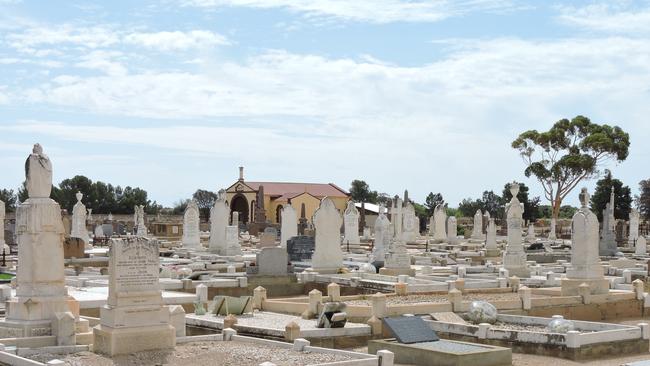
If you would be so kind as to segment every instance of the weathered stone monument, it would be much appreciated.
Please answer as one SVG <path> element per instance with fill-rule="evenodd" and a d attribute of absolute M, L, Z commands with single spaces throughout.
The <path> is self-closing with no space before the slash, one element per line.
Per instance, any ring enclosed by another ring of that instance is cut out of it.
<path fill-rule="evenodd" d="M 144 206 L 142 205 L 136 205 L 134 208 L 135 214 L 134 212 L 135 220 L 136 232 L 136 236 L 142 237 L 146 237 L 147 233 L 145 222 Z"/>
<path fill-rule="evenodd" d="M 403 203 L 403 201 L 396 195 L 393 200 L 390 215 L 391 213 L 391 220 L 390 220 L 393 225 L 394 230 L 393 232 L 393 236 L 401 240 L 402 238 Z"/>
<path fill-rule="evenodd" d="M 410 256 L 407 251 L 405 242 L 396 237 L 394 237 L 390 242 L 388 249 L 386 251 L 384 263 L 384 267 L 380 269 L 379 273 L 381 274 L 394 276 L 401 275 L 406 275 L 415 276 L 415 271 L 410 267 L 411 261 Z"/>
<path fill-rule="evenodd" d="M 433 219 L 434 228 L 433 229 L 433 241 L 439 243 L 443 242 L 447 240 L 446 225 L 447 218 L 446 213 L 447 204 L 446 205 L 443 201 L 434 208 Z"/>
<path fill-rule="evenodd" d="M 306 213 L 305 204 L 301 202 L 301 212 L 298 227 L 298 234 L 301 235 L 305 235 L 305 230 L 307 229 L 308 225 L 308 221 L 306 217 Z"/>
<path fill-rule="evenodd" d="M 268 247 L 263 249 L 258 253 L 256 255 L 256 263 L 258 270 L 257 275 L 274 275 L 278 276 L 283 275 L 287 275 L 288 271 L 287 264 L 288 266 L 288 255 L 285 248 L 277 247 Z"/>
<path fill-rule="evenodd" d="M 475 214 L 474 216 L 472 233 L 471 235 L 471 239 L 480 241 L 484 239 L 484 237 L 482 231 L 482 223 L 483 215 L 480 209 L 478 209 Z"/>
<path fill-rule="evenodd" d="M 225 249 L 221 250 L 219 254 L 226 256 L 237 256 L 242 254 L 241 247 L 239 240 L 239 230 L 237 226 L 226 226 L 225 231 Z"/>
<path fill-rule="evenodd" d="M 86 224 L 87 212 L 86 207 L 81 201 L 84 195 L 80 192 L 77 192 L 76 195 L 77 202 L 74 206 L 72 216 L 71 232 L 70 237 L 82 239 L 86 244 L 89 242 L 89 234 L 87 230 Z"/>
<path fill-rule="evenodd" d="M 530 277 L 530 272 L 526 266 L 526 255 L 522 241 L 522 223 L 523 219 L 524 205 L 518 200 L 517 195 L 519 191 L 519 184 L 515 182 L 510 184 L 510 191 L 512 195 L 510 202 L 506 205 L 507 239 L 507 245 L 503 257 L 503 266 L 508 270 L 510 275 L 514 275 L 518 277 Z"/>
<path fill-rule="evenodd" d="M 264 186 L 260 185 L 257 192 L 256 197 L 255 203 L 254 218 L 253 222 L 249 226 L 249 232 L 253 235 L 257 235 L 265 229 L 267 225 L 267 219 L 265 207 L 265 203 Z"/>
<path fill-rule="evenodd" d="M 548 237 L 549 240 L 557 240 L 556 229 L 556 220 L 555 218 L 551 218 L 550 225 L 550 229 Z"/>
<path fill-rule="evenodd" d="M 6 320 L 0 323 L 0 338 L 50 335 L 52 331 L 52 323 L 60 315 L 70 311 L 65 283 L 64 268 L 63 229 L 60 205 L 49 198 L 52 185 L 52 164 L 40 145 L 36 144 L 25 165 L 28 199 L 19 205 L 16 212 L 16 231 L 18 247 L 18 267 L 16 277 L 16 296 L 6 301 Z"/>
<path fill-rule="evenodd" d="M 222 188 L 218 194 L 214 204 L 210 211 L 210 229 L 209 250 L 214 253 L 222 255 L 225 255 L 227 246 L 226 237 L 226 228 L 228 225 L 230 214 L 230 209 L 226 201 L 225 192 Z"/>
<path fill-rule="evenodd" d="M 385 207 L 382 205 L 379 206 L 379 213 L 374 226 L 375 235 L 374 236 L 374 242 L 372 250 L 370 262 L 376 267 L 383 266 L 385 258 L 385 250 L 389 245 L 391 237 L 389 230 L 390 222 L 385 213 Z"/>
<path fill-rule="evenodd" d="M 402 240 L 406 243 L 414 243 L 419 233 L 419 220 L 416 215 L 414 205 L 410 202 L 405 202 L 403 210 L 403 222 L 402 229 L 403 227 Z"/>
<path fill-rule="evenodd" d="M 200 215 L 198 205 L 195 200 L 191 200 L 186 207 L 183 217 L 183 229 L 182 244 L 184 248 L 197 249 L 201 249 L 200 236 Z"/>
<path fill-rule="evenodd" d="M 358 252 L 360 248 L 359 225 L 359 212 L 356 207 L 353 201 L 348 201 L 346 209 L 343 216 L 344 224 L 344 236 L 343 243 L 344 247 L 349 247 L 351 251 Z"/>
<path fill-rule="evenodd" d="M 100 324 L 93 329 L 94 339 L 94 351 L 111 356 L 149 350 L 174 348 L 176 330 L 171 326 L 169 309 L 163 305 L 159 279 L 159 249 L 157 241 L 136 237 L 123 240 L 119 239 L 111 240 L 109 256 L 109 284 L 107 304 L 100 309 Z"/>
<path fill-rule="evenodd" d="M 286 250 L 288 254 L 291 261 L 303 261 L 311 259 L 315 246 L 314 238 L 309 236 L 296 236 L 287 240 L 287 246 Z"/>
<path fill-rule="evenodd" d="M 534 224 L 531 222 L 529 225 L 527 230 L 527 234 L 525 240 L 528 243 L 533 243 L 537 241 L 534 228 Z"/>
<path fill-rule="evenodd" d="M 614 187 L 611 188 L 610 200 L 603 211 L 603 219 L 601 235 L 599 243 L 599 255 L 604 256 L 614 256 L 618 250 L 616 242 L 615 225 L 614 210 L 615 206 L 614 197 Z"/>
<path fill-rule="evenodd" d="M 5 210 L 6 210 L 4 201 L 0 200 L 0 248 L 4 249 L 6 244 L 5 241 Z"/>
<path fill-rule="evenodd" d="M 312 220 L 316 230 L 315 237 L 315 250 L 312 257 L 312 270 L 321 273 L 337 273 L 343 265 L 343 255 L 341 249 L 341 243 L 340 230 L 342 223 L 342 218 L 331 199 L 326 197 L 321 200 L 319 208 L 315 212 Z"/>
<path fill-rule="evenodd" d="M 641 237 L 638 237 L 635 243 L 635 255 L 642 256 L 648 255 L 647 254 L 647 244 L 646 240 L 644 236 L 639 236 Z"/>
<path fill-rule="evenodd" d="M 290 203 L 282 207 L 281 216 L 281 222 L 280 245 L 281 247 L 286 248 L 287 242 L 290 238 L 298 235 L 298 228 L 297 215 L 295 210 Z"/>
<path fill-rule="evenodd" d="M 486 243 L 485 245 L 486 255 L 491 257 L 498 256 L 500 252 L 497 245 L 496 238 L 496 226 L 494 218 L 490 218 L 488 222 L 487 231 Z"/>
<path fill-rule="evenodd" d="M 457 227 L 457 220 L 455 216 L 450 216 L 447 220 L 447 227 L 446 225 L 447 233 L 447 241 L 451 244 L 457 244 L 458 242 Z"/>
<path fill-rule="evenodd" d="M 639 227 L 640 215 L 638 210 L 632 207 L 629 217 L 629 226 L 628 245 L 633 245 L 639 237 Z"/>
<path fill-rule="evenodd" d="M 609 281 L 604 278 L 602 265 L 600 265 L 598 240 L 599 236 L 599 225 L 597 216 L 589 210 L 588 206 L 590 196 L 586 188 L 582 188 L 580 195 L 581 207 L 574 215 L 572 221 L 572 237 L 571 260 L 571 268 L 566 270 L 566 278 L 562 280 L 562 295 L 575 295 L 579 293 L 579 286 L 584 283 L 588 285 L 590 294 L 606 294 L 609 290 Z"/>

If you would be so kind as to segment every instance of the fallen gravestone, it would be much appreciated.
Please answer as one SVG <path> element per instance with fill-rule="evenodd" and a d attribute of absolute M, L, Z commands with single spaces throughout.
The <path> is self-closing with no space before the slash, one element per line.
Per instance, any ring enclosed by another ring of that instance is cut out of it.
<path fill-rule="evenodd" d="M 439 339 L 435 332 L 424 322 L 422 318 L 415 316 L 407 316 L 409 317 L 401 316 L 403 317 L 389 318 L 384 318 L 384 323 L 390 331 L 395 337 L 399 343 L 410 344 L 416 343 L 438 341 Z"/>
<path fill-rule="evenodd" d="M 346 304 L 342 302 L 327 302 L 323 304 L 323 308 L 319 316 L 317 323 L 317 328 L 343 328 L 347 321 Z"/>

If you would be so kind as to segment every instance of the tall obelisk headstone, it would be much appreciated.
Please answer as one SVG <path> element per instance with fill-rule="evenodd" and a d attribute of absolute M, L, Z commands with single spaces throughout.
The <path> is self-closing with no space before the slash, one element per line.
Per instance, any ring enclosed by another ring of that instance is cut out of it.
<path fill-rule="evenodd" d="M 507 245 L 503 257 L 503 262 L 504 268 L 508 269 L 510 275 L 514 275 L 520 277 L 530 277 L 530 272 L 527 268 L 526 263 L 526 255 L 522 241 L 522 228 L 524 205 L 518 200 L 517 195 L 519 191 L 519 184 L 515 182 L 510 184 L 510 191 L 512 195 L 511 201 L 507 204 L 505 209 L 506 213 L 507 229 Z"/>
<path fill-rule="evenodd" d="M 109 283 L 107 304 L 100 308 L 100 324 L 93 329 L 94 341 L 94 351 L 112 356 L 122 354 L 128 354 L 141 351 L 174 348 L 176 340 L 174 327 L 170 325 L 169 309 L 163 305 L 161 288 L 159 282 L 159 249 L 157 241 L 141 237 L 111 240 L 109 256 Z"/>
<path fill-rule="evenodd" d="M 18 268 L 16 278 L 17 285 L 16 296 L 6 302 L 6 320 L 0 324 L 0 337 L 19 337 L 49 335 L 51 331 L 51 323 L 58 315 L 69 311 L 67 292 L 65 285 L 63 238 L 64 233 L 60 205 L 49 198 L 52 185 L 52 165 L 48 156 L 44 154 L 41 146 L 36 144 L 26 162 L 26 186 L 28 193 L 28 199 L 19 205 L 16 212 L 16 229 L 18 248 Z"/>
<path fill-rule="evenodd" d="M 629 226 L 630 226 L 628 238 L 628 245 L 633 245 L 639 237 L 639 227 L 640 215 L 637 209 L 633 208 L 630 213 L 629 218 Z"/>

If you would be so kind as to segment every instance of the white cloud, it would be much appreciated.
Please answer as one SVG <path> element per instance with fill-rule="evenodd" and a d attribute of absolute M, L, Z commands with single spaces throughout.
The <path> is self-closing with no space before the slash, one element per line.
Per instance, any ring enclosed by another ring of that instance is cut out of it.
<path fill-rule="evenodd" d="M 166 51 L 194 49 L 200 49 L 230 44 L 226 37 L 210 31 L 200 30 L 187 31 L 189 32 L 173 31 L 168 31 L 147 33 L 143 32 L 131 33 L 124 36 L 124 43 L 135 45 Z"/>
<path fill-rule="evenodd" d="M 333 17 L 353 21 L 361 21 L 375 23 L 408 22 L 435 22 L 452 16 L 456 16 L 475 11 L 505 11 L 518 8 L 514 1 L 504 0 L 426 0 L 407 1 L 401 0 L 303 0 L 299 1 L 289 0 L 183 0 L 182 3 L 187 6 L 195 6 L 205 8 L 234 7 L 245 7 L 262 9 L 281 8 L 294 12 L 304 13 L 308 17 Z"/>
<path fill-rule="evenodd" d="M 127 69 L 123 64 L 113 60 L 122 56 L 122 52 L 112 51 L 95 50 L 83 56 L 81 61 L 76 64 L 77 67 L 92 69 L 101 71 L 110 76 L 122 76 L 127 74 Z"/>
<path fill-rule="evenodd" d="M 650 32 L 650 7 L 633 8 L 629 6 L 629 2 L 617 1 L 611 1 L 611 2 L 591 4 L 583 7 L 561 7 L 560 21 L 567 24 L 598 31 L 637 34 Z"/>
<path fill-rule="evenodd" d="M 40 25 L 28 27 L 21 32 L 17 32 L 9 33 L 6 37 L 9 45 L 14 48 L 27 52 L 33 51 L 35 47 L 47 45 L 69 44 L 92 48 L 104 47 L 113 45 L 119 42 L 119 36 L 110 28 L 103 26 L 95 26 L 91 27 L 77 26 L 70 24 L 61 24 L 54 26 L 46 26 Z"/>

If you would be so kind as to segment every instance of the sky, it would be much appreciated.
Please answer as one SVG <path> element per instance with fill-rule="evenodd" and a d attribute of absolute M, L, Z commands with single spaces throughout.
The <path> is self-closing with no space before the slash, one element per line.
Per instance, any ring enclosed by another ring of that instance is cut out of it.
<path fill-rule="evenodd" d="M 199 188 L 216 191 L 236 181 L 239 166 L 245 166 L 245 178 L 252 181 L 332 182 L 347 189 L 353 179 L 364 179 L 372 189 L 394 195 L 408 189 L 410 198 L 422 203 L 429 192 L 440 192 L 452 207 L 466 197 L 478 198 L 485 189 L 501 192 L 506 181 L 526 182 L 534 195 L 542 195 L 541 185 L 523 174 L 525 165 L 510 143 L 524 130 L 547 130 L 559 119 L 583 115 L 600 124 L 618 125 L 631 135 L 630 155 L 625 162 L 605 165 L 637 194 L 639 180 L 650 178 L 647 168 L 650 149 L 650 1 L 389 0 L 286 0 L 40 1 L 0 0 L 0 188 L 17 188 L 24 179 L 23 163 L 37 141 L 53 162 L 55 183 L 78 174 L 121 186 L 138 186 L 149 191 L 149 198 L 170 207 Z M 578 206 L 577 188 L 564 203 Z M 581 184 L 593 190 L 595 179 Z"/>

